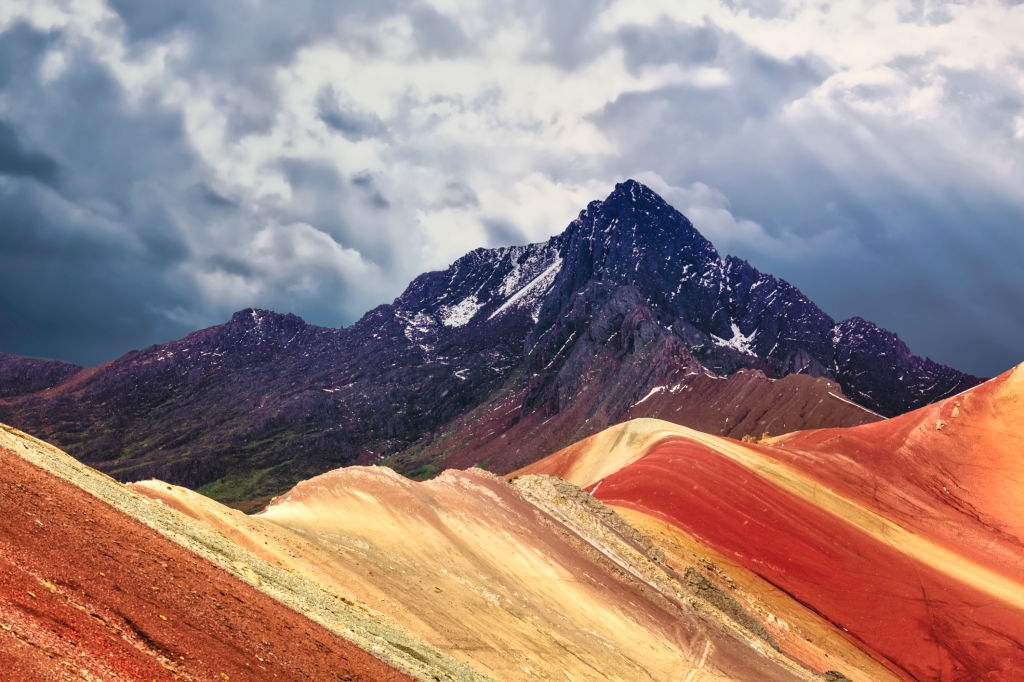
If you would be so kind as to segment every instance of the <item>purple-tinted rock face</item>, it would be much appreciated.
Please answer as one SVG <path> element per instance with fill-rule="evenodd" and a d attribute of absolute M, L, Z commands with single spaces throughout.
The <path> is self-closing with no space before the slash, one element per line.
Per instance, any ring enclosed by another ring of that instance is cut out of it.
<path fill-rule="evenodd" d="M 838 324 L 789 284 L 732 257 L 724 259 L 690 222 L 650 189 L 632 180 L 617 185 L 606 200 L 591 202 L 563 233 L 541 244 L 474 250 L 445 271 L 422 274 L 390 305 L 376 307 L 350 328 L 332 329 L 310 326 L 296 316 L 249 309 L 235 314 L 230 321 L 171 343 L 131 353 L 83 378 L 50 389 L 75 368 L 40 366 L 40 377 L 25 377 L 26 363 L 0 363 L 0 419 L 54 441 L 84 461 L 123 480 L 156 477 L 197 488 L 229 502 L 262 501 L 302 479 L 351 462 L 386 461 L 413 446 L 440 440 L 454 420 L 471 419 L 475 408 L 508 395 L 508 410 L 524 417 L 536 409 L 555 414 L 571 402 L 598 362 L 644 373 L 642 380 L 617 375 L 617 385 L 652 385 L 682 368 L 724 376 L 741 369 L 759 369 L 771 378 L 801 373 L 837 380 L 848 397 L 881 414 L 892 416 L 978 384 L 978 379 L 912 355 L 895 335 L 857 318 Z M 629 405 L 624 404 L 601 417 L 612 424 Z M 442 460 L 406 474 L 431 475 Z M 636 359 L 661 358 L 652 366 Z"/>
<path fill-rule="evenodd" d="M 82 369 L 78 366 L 57 361 L 26 358 L 0 353 L 0 399 L 44 390 L 62 382 Z"/>

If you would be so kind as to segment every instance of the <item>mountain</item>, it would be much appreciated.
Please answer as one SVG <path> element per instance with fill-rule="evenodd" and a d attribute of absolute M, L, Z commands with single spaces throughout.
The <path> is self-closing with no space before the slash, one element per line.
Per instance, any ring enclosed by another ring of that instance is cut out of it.
<path fill-rule="evenodd" d="M 26 358 L 0 353 L 0 399 L 8 397 L 32 393 L 44 390 L 60 383 L 82 370 L 79 366 L 57 361 Z"/>
<path fill-rule="evenodd" d="M 168 344 L 133 352 L 100 367 L 78 371 L 54 386 L 54 378 L 11 381 L 1 374 L 0 419 L 59 444 L 76 457 L 123 481 L 155 477 L 181 484 L 246 509 L 257 508 L 298 481 L 342 465 L 384 463 L 414 477 L 428 477 L 447 467 L 479 465 L 502 474 L 628 417 L 662 417 L 735 438 L 821 426 L 848 426 L 903 412 L 972 386 L 980 380 L 913 355 L 895 335 L 859 318 L 836 323 L 794 287 L 733 257 L 723 258 L 683 215 L 642 184 L 627 180 L 604 200 L 590 203 L 563 233 L 543 243 L 472 251 L 446 270 L 419 275 L 393 303 L 373 309 L 350 328 L 332 329 L 308 325 L 298 317 L 250 309 L 235 314 L 230 321 Z"/>
<path fill-rule="evenodd" d="M 522 476 L 512 483 L 482 470 L 451 471 L 427 482 L 413 482 L 384 467 L 347 467 L 304 481 L 256 515 L 247 516 L 192 491 L 155 480 L 124 486 L 23 433 L 0 427 L 0 662 L 18 680 L 163 679 L 399 680 L 449 681 L 602 679 L 623 681 L 685 679 L 795 682 L 898 679 L 868 655 L 844 641 L 835 627 L 777 591 L 759 589 L 760 598 L 739 600 L 720 579 L 747 580 L 742 571 L 721 568 L 708 554 L 679 562 L 582 490 L 552 477 Z M 776 612 L 807 625 L 799 648 L 779 644 L 767 625 Z"/>
<path fill-rule="evenodd" d="M 1023 365 L 973 389 L 893 419 L 852 427 L 805 431 L 745 443 L 649 418 L 609 428 L 503 479 L 480 469 L 447 472 L 427 482 L 411 481 L 384 467 L 344 467 L 300 483 L 255 515 L 245 515 L 189 490 L 154 479 L 125 486 L 13 428 L 0 430 L 0 664 L 18 679 L 394 679 L 449 680 L 536 679 L 873 680 L 1016 679 L 1023 664 L 1024 610 L 1022 472 Z"/>
<path fill-rule="evenodd" d="M 1017 679 L 1024 666 L 1024 495 L 1022 491 L 1024 438 L 1024 364 L 970 390 L 895 418 L 855 427 L 809 430 L 767 439 L 759 443 L 741 443 L 654 420 L 639 420 L 619 425 L 524 468 L 518 475 L 556 475 L 585 488 L 651 537 L 684 553 L 695 544 L 718 554 L 717 565 L 747 570 L 842 629 L 842 635 L 906 680 Z M 802 635 L 780 608 L 773 608 L 772 632 L 783 649 L 798 645 Z"/>

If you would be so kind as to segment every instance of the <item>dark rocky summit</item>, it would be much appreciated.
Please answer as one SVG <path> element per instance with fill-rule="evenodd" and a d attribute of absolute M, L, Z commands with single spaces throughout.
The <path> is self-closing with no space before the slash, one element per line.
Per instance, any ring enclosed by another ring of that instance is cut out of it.
<path fill-rule="evenodd" d="M 839 392 L 868 409 L 890 417 L 978 384 L 979 379 L 914 356 L 895 335 L 859 318 L 837 323 L 789 284 L 732 257 L 723 258 L 685 217 L 641 183 L 621 182 L 606 200 L 592 202 L 563 233 L 541 244 L 474 250 L 443 271 L 419 275 L 394 303 L 377 307 L 348 329 L 313 327 L 295 316 L 250 309 L 235 314 L 230 321 L 167 344 L 136 351 L 99 368 L 79 371 L 71 366 L 41 365 L 37 374 L 9 356 L 0 356 L 0 420 L 52 441 L 89 464 L 124 481 L 154 477 L 195 488 L 229 503 L 253 509 L 299 480 L 350 463 L 386 463 L 417 477 L 429 476 L 446 466 L 478 464 L 503 473 L 629 416 L 660 416 L 739 438 L 772 422 L 788 429 L 844 425 L 877 417 L 839 399 Z M 744 394 L 781 398 L 783 391 L 770 380 L 793 375 L 821 378 L 801 386 L 807 397 L 786 419 L 772 421 L 765 406 L 754 420 L 746 398 L 698 419 L 699 403 L 737 388 L 721 379 L 743 371 Z M 815 408 L 831 394 L 838 402 L 831 410 Z"/>

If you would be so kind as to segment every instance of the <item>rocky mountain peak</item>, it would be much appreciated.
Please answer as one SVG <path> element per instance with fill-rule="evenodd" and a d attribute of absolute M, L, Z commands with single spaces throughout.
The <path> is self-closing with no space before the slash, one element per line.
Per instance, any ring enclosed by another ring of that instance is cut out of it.
<path fill-rule="evenodd" d="M 669 206 L 660 196 L 647 186 L 633 179 L 628 179 L 623 182 L 616 184 L 613 190 L 605 200 L 604 204 L 621 205 L 633 205 L 643 208 L 660 208 Z"/>
<path fill-rule="evenodd" d="M 291 313 L 283 314 L 268 310 L 255 308 L 248 308 L 232 314 L 229 324 L 233 326 L 245 328 L 262 329 L 300 326 L 305 324 L 301 317 Z"/>
<path fill-rule="evenodd" d="M 591 202 L 556 240 L 563 263 L 560 273 L 551 290 L 552 304 L 543 306 L 550 317 L 541 316 L 541 322 L 551 322 L 571 296 L 584 290 L 590 282 L 602 282 L 611 285 L 636 287 L 643 297 L 659 309 L 671 311 L 673 316 L 682 313 L 705 327 L 713 315 L 712 288 L 717 293 L 722 262 L 715 248 L 694 227 L 689 220 L 649 188 L 633 180 L 618 184 L 606 200 Z"/>
<path fill-rule="evenodd" d="M 578 247 L 581 242 L 596 244 L 610 252 L 619 252 L 624 247 L 632 247 L 630 254 L 653 248 L 671 255 L 670 249 L 690 249 L 696 252 L 713 254 L 717 258 L 716 250 L 694 227 L 688 219 L 647 186 L 631 179 L 617 185 L 605 200 L 592 202 L 579 215 L 566 232 L 568 248 Z"/>
<path fill-rule="evenodd" d="M 257 341 L 286 339 L 306 328 L 307 324 L 302 318 L 294 314 L 283 314 L 267 310 L 251 308 L 234 313 L 230 321 L 221 328 L 222 333 L 228 336 L 246 335 Z"/>

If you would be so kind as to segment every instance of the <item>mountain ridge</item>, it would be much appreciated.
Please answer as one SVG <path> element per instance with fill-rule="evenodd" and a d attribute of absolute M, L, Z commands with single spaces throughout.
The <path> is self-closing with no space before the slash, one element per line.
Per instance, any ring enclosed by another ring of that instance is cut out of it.
<path fill-rule="evenodd" d="M 705 415 L 699 426 L 728 436 L 760 435 L 770 422 L 790 429 L 859 423 L 866 413 L 829 397 L 840 393 L 887 417 L 976 384 L 978 379 L 912 355 L 895 335 L 863 321 L 835 322 L 793 286 L 733 257 L 723 258 L 686 218 L 646 186 L 631 180 L 617 185 L 606 200 L 591 202 L 562 233 L 538 244 L 473 250 L 444 270 L 418 275 L 394 302 L 376 307 L 348 328 L 334 329 L 309 325 L 296 316 L 246 308 L 227 322 L 71 375 L 57 385 L 0 399 L 0 419 L 53 440 L 76 456 L 123 481 L 156 476 L 253 509 L 298 480 L 350 463 L 385 463 L 418 477 L 433 475 L 450 460 L 483 465 L 499 473 L 523 464 L 632 414 L 658 406 L 683 422 L 702 400 L 726 402 L 726 388 L 714 380 L 744 370 L 755 372 L 750 401 L 763 405 L 792 383 L 772 383 L 794 373 L 818 378 L 792 413 L 736 428 L 751 404 L 738 403 L 715 418 Z M 501 440 L 516 427 L 519 454 L 505 455 Z M 587 393 L 590 405 L 574 404 L 574 398 Z M 660 388 L 658 400 L 640 401 Z"/>

